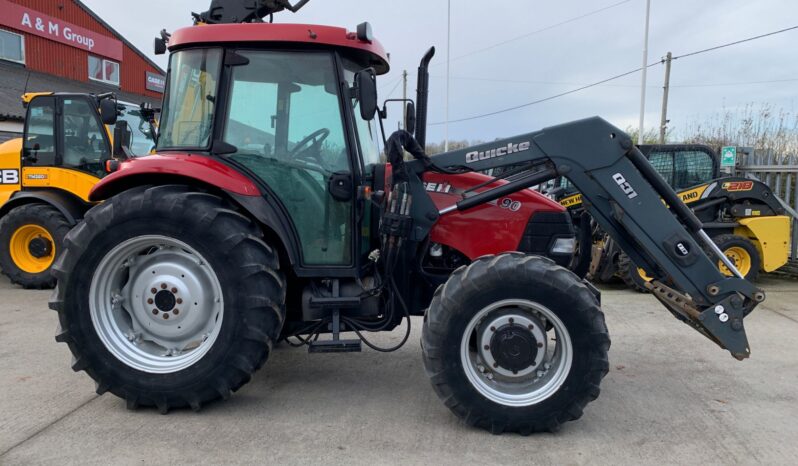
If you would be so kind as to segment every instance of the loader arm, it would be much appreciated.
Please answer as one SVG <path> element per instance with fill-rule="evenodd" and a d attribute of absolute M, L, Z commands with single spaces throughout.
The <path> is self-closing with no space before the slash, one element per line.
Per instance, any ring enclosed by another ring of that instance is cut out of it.
<path fill-rule="evenodd" d="M 702 229 L 702 224 L 656 171 L 623 131 L 596 117 L 544 129 L 540 131 L 439 155 L 427 160 L 415 160 L 406 165 L 414 201 L 412 212 L 415 238 L 423 236 L 439 217 L 455 210 L 466 210 L 563 175 L 582 192 L 585 207 L 593 217 L 633 260 L 655 278 L 649 285 L 654 295 L 675 315 L 740 359 L 748 357 L 750 352 L 742 319 L 766 298 L 764 293 L 738 275 L 731 278 L 723 276 L 706 251 L 716 256 L 716 260 L 728 261 Z M 442 170 L 481 171 L 525 163 L 530 166 L 526 173 L 499 187 L 469 195 L 450 207 L 439 211 L 429 202 L 420 180 L 426 170 Z M 727 264 L 730 270 L 736 271 L 732 264 Z"/>

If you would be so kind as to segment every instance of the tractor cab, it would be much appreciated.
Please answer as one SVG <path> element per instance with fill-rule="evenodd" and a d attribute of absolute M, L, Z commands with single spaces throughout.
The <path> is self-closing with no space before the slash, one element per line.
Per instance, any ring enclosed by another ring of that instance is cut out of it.
<path fill-rule="evenodd" d="M 163 108 L 157 152 L 162 155 L 173 153 L 206 153 L 220 158 L 258 181 L 262 190 L 275 196 L 274 207 L 288 212 L 303 266 L 311 268 L 326 267 L 354 268 L 360 229 L 355 229 L 355 197 L 353 187 L 364 185 L 376 165 L 381 163 L 373 118 L 376 113 L 375 75 L 388 72 L 388 59 L 381 45 L 371 37 L 367 26 L 359 26 L 360 33 L 353 33 L 341 28 L 318 26 L 271 24 L 219 24 L 178 30 L 170 39 L 171 53 L 168 82 Z M 361 109 L 362 100 L 371 108 Z M 212 48 L 203 44 L 214 41 Z"/>

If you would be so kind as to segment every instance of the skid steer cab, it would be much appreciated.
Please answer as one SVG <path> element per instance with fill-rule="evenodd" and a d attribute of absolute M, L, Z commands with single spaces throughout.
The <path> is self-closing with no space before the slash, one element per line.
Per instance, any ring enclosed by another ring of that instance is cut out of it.
<path fill-rule="evenodd" d="M 651 274 L 654 293 L 675 316 L 742 360 L 750 353 L 742 320 L 765 296 L 743 278 L 723 276 L 702 248 L 712 246 L 700 223 L 619 129 L 596 117 L 433 157 L 424 154 L 429 53 L 420 66 L 415 135 L 402 130 L 385 139 L 385 154 L 378 151 L 377 78 L 389 70 L 388 56 L 365 23 L 352 32 L 338 27 L 252 22 L 293 6 L 285 1 L 214 1 L 200 25 L 161 36 L 171 55 L 156 155 L 127 161 L 93 188 L 89 200 L 101 203 L 74 229 L 54 270 L 59 282 L 50 304 L 60 315 L 56 340 L 70 345 L 75 371 L 85 370 L 97 383 L 97 393 L 110 392 L 127 400 L 128 407 L 155 407 L 163 413 L 186 406 L 196 410 L 241 388 L 266 361 L 276 342 L 307 347 L 310 352 L 358 352 L 362 345 L 388 353 L 408 341 L 412 324 L 421 324 L 423 362 L 436 392 L 459 418 L 495 433 L 556 430 L 561 424 L 580 417 L 608 371 L 609 338 L 596 289 L 545 255 L 561 250 L 570 257 L 574 237 L 563 208 L 527 189 L 558 176 L 568 176 L 590 201 L 589 212 Z M 483 175 L 479 172 L 517 165 L 513 179 Z M 401 328 L 398 338 L 373 339 L 373 334 Z"/>
<path fill-rule="evenodd" d="M 746 279 L 755 280 L 761 272 L 773 272 L 788 263 L 792 223 L 783 203 L 767 185 L 757 180 L 721 174 L 719 153 L 708 146 L 693 144 L 667 144 L 663 145 L 645 145 L 638 147 L 656 170 L 677 193 L 680 198 L 696 215 L 713 241 L 735 265 Z M 592 281 L 607 282 L 618 276 L 632 289 L 642 292 L 648 292 L 646 285 L 650 278 L 644 269 L 637 267 L 612 238 L 594 224 L 586 223 L 593 246 L 589 272 Z M 582 204 L 582 196 L 571 182 L 562 177 L 549 192 L 550 196 L 569 209 L 580 230 L 585 209 Z M 719 260 L 716 266 L 728 277 L 733 273 Z"/>
<path fill-rule="evenodd" d="M 23 104 L 28 107 L 23 138 L 9 141 L 0 146 L 0 269 L 11 281 L 26 288 L 49 288 L 54 286 L 55 280 L 51 273 L 51 266 L 62 249 L 66 233 L 81 220 L 84 214 L 93 204 L 89 199 L 89 191 L 107 172 L 108 165 L 126 157 L 147 155 L 155 146 L 155 112 L 149 107 L 120 102 L 111 94 L 100 95 L 53 93 L 34 93 L 23 96 Z"/>

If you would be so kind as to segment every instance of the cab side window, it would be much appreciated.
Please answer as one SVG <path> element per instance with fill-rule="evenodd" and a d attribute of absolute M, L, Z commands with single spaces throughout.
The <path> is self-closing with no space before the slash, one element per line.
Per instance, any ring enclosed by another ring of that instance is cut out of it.
<path fill-rule="evenodd" d="M 93 172 L 99 170 L 102 161 L 110 157 L 109 149 L 103 134 L 104 130 L 97 118 L 96 113 L 91 107 L 88 101 L 81 99 L 64 99 L 63 106 L 64 150 L 62 163 L 64 167 L 73 168 Z"/>
<path fill-rule="evenodd" d="M 39 97 L 30 103 L 26 121 L 25 138 L 23 151 L 26 163 L 36 165 L 54 165 L 56 157 L 55 118 L 55 99 L 51 97 Z"/>

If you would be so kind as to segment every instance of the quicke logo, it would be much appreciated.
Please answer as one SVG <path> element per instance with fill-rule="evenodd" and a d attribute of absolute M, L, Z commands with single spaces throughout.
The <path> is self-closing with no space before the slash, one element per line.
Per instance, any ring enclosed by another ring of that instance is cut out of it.
<path fill-rule="evenodd" d="M 476 162 L 504 156 L 529 150 L 531 146 L 530 142 L 526 141 L 517 144 L 509 143 L 505 146 L 484 151 L 474 151 L 466 153 L 466 163 L 474 163 Z"/>

